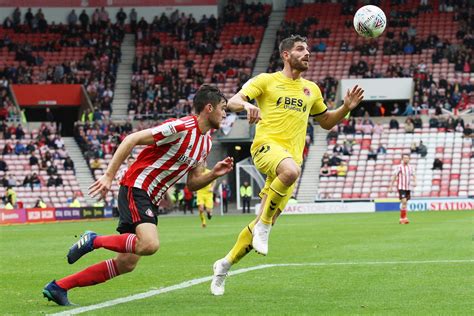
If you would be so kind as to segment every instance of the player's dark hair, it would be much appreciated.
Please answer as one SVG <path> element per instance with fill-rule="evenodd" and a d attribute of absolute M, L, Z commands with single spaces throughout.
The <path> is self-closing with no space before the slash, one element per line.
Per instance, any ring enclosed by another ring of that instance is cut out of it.
<path fill-rule="evenodd" d="M 296 42 L 302 42 L 307 43 L 307 38 L 299 35 L 291 35 L 291 36 L 284 39 L 280 42 L 279 47 L 279 51 L 280 55 L 285 51 L 290 51 L 293 47 Z"/>
<path fill-rule="evenodd" d="M 223 100 L 227 103 L 227 100 L 223 93 L 216 87 L 207 84 L 203 84 L 196 93 L 193 100 L 193 105 L 195 109 L 196 113 L 202 112 L 205 106 L 210 103 L 214 107 Z"/>
<path fill-rule="evenodd" d="M 405 155 L 406 156 L 410 158 L 410 154 L 404 153 L 403 155 L 402 153 L 402 159 Z"/>

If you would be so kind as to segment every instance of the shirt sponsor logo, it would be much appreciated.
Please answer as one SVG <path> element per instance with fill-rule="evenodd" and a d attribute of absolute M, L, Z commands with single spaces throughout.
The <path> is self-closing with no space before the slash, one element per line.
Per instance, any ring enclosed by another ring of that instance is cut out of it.
<path fill-rule="evenodd" d="M 154 216 L 153 212 L 149 209 L 148 208 L 145 212 L 145 214 L 149 217 L 154 217 Z"/>

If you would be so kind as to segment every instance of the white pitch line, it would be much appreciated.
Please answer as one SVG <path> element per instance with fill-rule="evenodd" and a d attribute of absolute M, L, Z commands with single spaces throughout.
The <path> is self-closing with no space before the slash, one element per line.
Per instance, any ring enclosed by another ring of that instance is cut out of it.
<path fill-rule="evenodd" d="M 75 308 L 58 313 L 50 314 L 52 316 L 59 316 L 74 315 L 90 311 L 113 306 L 158 295 L 169 292 L 186 288 L 203 283 L 207 282 L 212 280 L 212 276 L 209 276 L 190 280 L 177 284 L 159 289 L 136 294 L 112 300 L 97 304 Z M 439 260 L 417 261 L 409 261 L 361 262 L 332 262 L 310 263 L 294 263 L 272 264 L 268 264 L 245 268 L 229 272 L 230 276 L 257 270 L 275 267 L 308 266 L 336 266 L 371 265 L 380 265 L 403 264 L 428 264 L 461 263 L 474 263 L 474 259 L 470 260 Z"/>

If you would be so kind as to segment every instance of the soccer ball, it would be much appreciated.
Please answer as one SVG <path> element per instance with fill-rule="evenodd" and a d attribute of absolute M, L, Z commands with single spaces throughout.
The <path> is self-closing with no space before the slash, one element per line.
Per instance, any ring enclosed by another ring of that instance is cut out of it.
<path fill-rule="evenodd" d="M 364 37 L 369 38 L 375 38 L 379 36 L 384 32 L 386 25 L 386 17 L 383 11 L 379 7 L 372 5 L 367 5 L 362 7 L 358 10 L 354 16 L 353 23 L 355 29 L 358 34 Z"/>

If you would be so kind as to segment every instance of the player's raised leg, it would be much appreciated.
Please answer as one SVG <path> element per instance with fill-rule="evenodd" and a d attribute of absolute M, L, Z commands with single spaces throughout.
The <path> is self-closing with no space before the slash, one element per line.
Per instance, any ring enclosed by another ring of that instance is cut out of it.
<path fill-rule="evenodd" d="M 225 257 L 218 260 L 214 263 L 213 268 L 214 275 L 211 284 L 211 293 L 214 295 L 223 295 L 225 291 L 225 281 L 228 272 L 232 266 L 237 263 L 253 249 L 252 244 L 252 230 L 256 223 L 259 219 L 265 202 L 267 198 L 266 193 L 262 198 L 262 203 L 257 217 L 245 227 L 240 233 L 234 246 Z M 281 212 L 279 208 L 273 218 L 272 224 L 274 225 Z"/>
<path fill-rule="evenodd" d="M 81 271 L 63 278 L 59 280 L 48 283 L 43 290 L 43 295 L 49 299 L 55 302 L 59 305 L 70 305 L 67 296 L 67 291 L 77 287 L 85 287 L 102 283 L 119 275 L 133 271 L 141 256 L 154 254 L 159 248 L 159 244 L 158 233 L 155 225 L 150 223 L 142 223 L 136 227 L 136 241 L 134 246 L 128 247 L 136 253 L 123 253 L 119 253 L 115 259 L 106 260 L 91 266 Z M 114 238 L 109 238 L 100 242 L 109 243 Z M 135 234 L 124 234 L 119 236 L 131 235 L 135 236 Z M 105 237 L 114 237 L 112 236 L 102 236 Z M 126 248 L 122 249 L 125 252 Z"/>
<path fill-rule="evenodd" d="M 277 168 L 277 176 L 271 183 L 268 191 L 267 196 L 260 219 L 256 224 L 253 230 L 253 236 L 252 245 L 256 251 L 264 255 L 268 254 L 268 241 L 273 217 L 278 209 L 283 209 L 287 205 L 282 205 L 282 201 L 286 200 L 287 201 L 292 192 L 293 186 L 301 172 L 300 168 L 292 158 L 284 158 L 279 164 Z"/>

